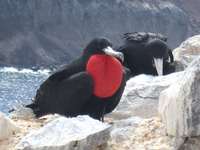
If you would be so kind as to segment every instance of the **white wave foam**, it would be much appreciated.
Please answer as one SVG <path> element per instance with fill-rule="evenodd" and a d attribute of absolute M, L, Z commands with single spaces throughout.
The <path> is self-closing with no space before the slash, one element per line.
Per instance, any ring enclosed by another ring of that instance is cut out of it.
<path fill-rule="evenodd" d="M 48 69 L 45 69 L 41 70 L 36 71 L 41 74 L 49 74 L 50 72 L 50 70 Z"/>
<path fill-rule="evenodd" d="M 18 69 L 13 67 L 2 67 L 4 68 L 0 68 L 0 71 L 3 72 L 18 72 Z"/>
<path fill-rule="evenodd" d="M 50 70 L 49 69 L 45 69 L 36 71 L 34 71 L 30 69 L 25 68 L 21 69 L 19 69 L 12 67 L 2 67 L 1 69 L 0 67 L 0 72 L 7 72 L 22 73 L 28 73 L 43 74 L 49 74 Z"/>

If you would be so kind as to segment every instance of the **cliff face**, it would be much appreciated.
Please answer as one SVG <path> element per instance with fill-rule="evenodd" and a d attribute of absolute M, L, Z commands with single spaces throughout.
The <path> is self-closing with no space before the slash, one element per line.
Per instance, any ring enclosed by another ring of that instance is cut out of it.
<path fill-rule="evenodd" d="M 113 0 L 109 1 L 105 0 L 83 0 L 58 0 L 54 1 L 46 0 L 25 0 L 21 1 L 9 0 L 0 0 L 0 66 L 15 66 L 19 67 L 44 66 L 56 66 L 65 63 L 81 54 L 81 53 L 84 48 L 93 38 L 101 36 L 109 38 L 115 47 L 121 41 L 124 33 L 129 32 L 140 31 L 160 33 L 169 38 L 168 42 L 169 46 L 173 49 L 177 47 L 189 36 L 200 33 L 200 25 L 197 23 L 199 18 L 195 18 L 194 13 L 196 13 L 197 17 L 200 12 L 198 8 L 195 12 L 192 9 L 186 11 L 189 6 L 194 1 L 196 6 L 200 5 L 198 0 L 191 0 L 190 3 L 183 0 L 179 3 L 174 0 L 169 1 L 161 0 L 130 0 L 126 1 L 122 0 Z"/>

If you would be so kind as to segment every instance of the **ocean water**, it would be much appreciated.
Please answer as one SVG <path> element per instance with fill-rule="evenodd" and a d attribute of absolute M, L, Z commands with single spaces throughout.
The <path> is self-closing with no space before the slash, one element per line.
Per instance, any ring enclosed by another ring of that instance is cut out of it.
<path fill-rule="evenodd" d="M 32 102 L 31 100 L 33 99 L 35 95 L 37 90 L 41 84 L 43 82 L 48 78 L 49 74 L 49 70 L 40 70 L 36 72 L 33 71 L 29 69 L 24 69 L 20 70 L 20 71 L 15 68 L 9 67 L 11 68 L 3 67 L 5 68 L 0 68 L 0 111 L 6 114 L 7 115 L 9 114 L 8 111 L 16 106 L 16 102 L 19 100 L 23 102 L 24 104 L 28 104 Z"/>

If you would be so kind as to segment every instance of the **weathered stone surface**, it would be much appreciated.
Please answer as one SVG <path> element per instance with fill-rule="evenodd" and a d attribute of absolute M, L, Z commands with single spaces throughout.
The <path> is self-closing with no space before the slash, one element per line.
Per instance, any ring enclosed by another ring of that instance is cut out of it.
<path fill-rule="evenodd" d="M 127 86 L 120 102 L 114 111 L 107 115 L 107 117 L 117 119 L 125 119 L 134 116 L 138 116 L 143 118 L 147 118 L 156 117 L 158 114 L 158 102 L 160 94 L 163 90 L 169 87 L 181 74 L 181 72 L 177 72 L 179 73 L 174 73 L 169 75 L 163 76 L 152 76 L 140 75 L 133 78 L 128 81 Z"/>
<path fill-rule="evenodd" d="M 199 77 L 200 71 L 200 57 L 196 57 L 196 58 L 188 67 L 176 81 L 167 89 L 161 93 L 159 100 L 159 110 L 158 108 L 159 115 L 165 125 L 166 130 L 169 135 L 178 136 L 190 137 L 195 136 L 200 136 L 200 95 L 199 97 L 200 89 L 200 75 Z"/>
<path fill-rule="evenodd" d="M 28 108 L 26 108 L 24 104 L 23 105 L 22 101 L 18 101 L 16 104 L 16 109 L 9 114 L 9 118 L 14 119 L 23 119 L 25 120 L 34 119 L 36 118 L 34 113 L 33 113 L 32 109 Z"/>
<path fill-rule="evenodd" d="M 110 138 L 111 138 L 110 140 L 118 143 L 122 142 L 128 138 L 130 137 L 130 136 L 133 132 L 135 128 L 139 126 L 139 124 L 143 119 L 139 117 L 132 117 L 130 118 L 121 120 L 117 122 L 111 127 Z"/>
<path fill-rule="evenodd" d="M 15 148 L 17 150 L 37 150 L 51 150 L 49 149 L 56 150 L 63 150 L 67 149 L 82 150 L 88 150 L 93 148 L 108 141 L 110 137 L 109 130 L 111 126 L 111 125 L 93 119 L 88 116 L 79 116 L 76 118 L 71 118 L 61 117 L 48 124 L 42 128 L 25 136 Z"/>
<path fill-rule="evenodd" d="M 180 47 L 176 48 L 173 52 L 174 58 L 176 65 L 176 71 L 181 71 L 186 69 L 191 62 L 195 59 L 197 55 L 200 55 L 200 35 L 196 35 L 198 36 L 191 37 L 189 38 L 180 45 Z"/>
<path fill-rule="evenodd" d="M 6 116 L 6 115 L 1 112 L 0 113 L 0 140 L 6 139 L 10 137 L 14 134 L 19 133 L 20 131 L 17 125 L 15 125 L 13 121 Z"/>

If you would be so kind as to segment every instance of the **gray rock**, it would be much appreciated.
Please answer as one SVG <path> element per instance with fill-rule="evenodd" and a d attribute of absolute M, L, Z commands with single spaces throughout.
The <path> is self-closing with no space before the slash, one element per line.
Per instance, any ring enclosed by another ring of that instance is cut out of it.
<path fill-rule="evenodd" d="M 22 101 L 17 101 L 15 110 L 13 111 L 9 114 L 9 118 L 14 119 L 22 119 L 27 120 L 32 119 L 36 119 L 35 115 L 32 110 L 33 109 L 27 108 L 26 108 L 24 104 L 23 105 Z"/>
<path fill-rule="evenodd" d="M 76 118 L 71 118 L 61 117 L 48 124 L 42 128 L 36 131 L 32 132 L 23 138 L 20 142 L 15 148 L 17 150 L 67 150 L 65 149 L 74 150 L 88 150 L 93 148 L 108 141 L 110 137 L 109 132 L 111 125 L 93 119 L 88 116 L 79 116 Z"/>
<path fill-rule="evenodd" d="M 200 137 L 194 137 L 192 138 L 186 138 L 184 142 L 179 148 L 181 150 L 200 150 Z"/>
<path fill-rule="evenodd" d="M 175 62 L 176 66 L 176 71 L 182 71 L 186 69 L 191 62 L 195 59 L 197 55 L 200 55 L 200 35 L 196 35 L 198 36 L 191 37 L 189 38 L 180 45 L 180 47 L 176 48 L 173 52 Z"/>
<path fill-rule="evenodd" d="M 168 142 L 169 145 L 174 147 L 174 150 L 181 149 L 179 150 L 183 150 L 180 148 L 184 145 L 185 139 L 184 137 L 175 137 L 171 136 L 173 137 L 168 137 L 171 138 Z"/>
<path fill-rule="evenodd" d="M 19 133 L 20 131 L 19 127 L 16 125 L 15 124 L 15 123 L 4 114 L 1 112 L 0 113 L 0 140 L 3 140 L 13 136 L 13 134 Z"/>
<path fill-rule="evenodd" d="M 198 55 L 192 54 L 184 54 L 184 55 L 179 58 L 179 59 L 174 62 L 176 70 L 176 72 L 180 71 L 184 71 L 188 66 L 196 57 Z"/>
<path fill-rule="evenodd" d="M 169 75 L 163 76 L 152 76 L 140 75 L 133 78 L 128 81 L 127 85 L 128 85 L 125 89 L 124 93 L 120 102 L 114 111 L 107 115 L 105 116 L 107 117 L 117 119 L 126 119 L 133 116 L 138 116 L 143 118 L 147 118 L 156 117 L 158 114 L 158 103 L 159 97 L 161 92 L 170 86 L 181 74 L 181 72 L 177 72 Z"/>
<path fill-rule="evenodd" d="M 187 136 L 187 138 L 181 137 L 170 137 L 172 138 L 168 140 L 168 144 L 170 145 L 171 149 L 168 150 L 199 150 L 200 148 L 200 137 L 192 137 L 188 138 Z M 164 150 L 162 149 L 154 149 L 157 150 Z"/>
<path fill-rule="evenodd" d="M 111 127 L 110 132 L 111 130 L 110 135 L 111 140 L 110 138 L 110 140 L 116 142 L 116 143 L 120 143 L 127 139 L 133 132 L 135 128 L 139 126 L 139 124 L 143 119 L 139 117 L 132 117 L 130 118 L 121 120 L 117 122 Z"/>
<path fill-rule="evenodd" d="M 200 57 L 196 57 L 196 58 L 188 67 L 176 81 L 167 89 L 161 93 L 159 100 L 159 107 L 158 109 L 159 115 L 165 125 L 166 130 L 169 135 L 176 136 L 182 136 L 187 137 L 200 136 L 200 99 L 199 95 L 200 91 L 200 75 L 199 77 L 200 71 Z"/>

